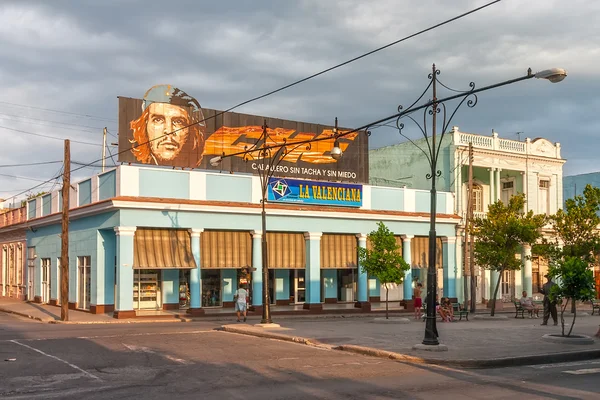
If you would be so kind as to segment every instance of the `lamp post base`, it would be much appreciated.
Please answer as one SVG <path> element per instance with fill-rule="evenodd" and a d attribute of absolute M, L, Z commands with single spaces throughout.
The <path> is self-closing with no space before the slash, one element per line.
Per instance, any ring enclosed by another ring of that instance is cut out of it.
<path fill-rule="evenodd" d="M 413 346 L 413 350 L 417 350 L 433 352 L 439 352 L 448 351 L 448 347 L 445 344 L 428 345 L 420 343 Z"/>

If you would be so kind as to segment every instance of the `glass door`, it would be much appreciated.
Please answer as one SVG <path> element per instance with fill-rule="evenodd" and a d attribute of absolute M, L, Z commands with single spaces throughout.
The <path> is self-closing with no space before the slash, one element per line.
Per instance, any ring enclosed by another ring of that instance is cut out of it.
<path fill-rule="evenodd" d="M 294 286 L 294 292 L 295 290 L 294 296 L 296 304 L 301 304 L 305 303 L 306 299 L 306 291 L 305 270 L 303 269 L 295 269 Z"/>
<path fill-rule="evenodd" d="M 30 302 L 34 300 L 34 281 L 35 267 L 33 266 L 29 266 L 28 269 L 28 281 L 27 294 L 27 298 Z"/>
<path fill-rule="evenodd" d="M 83 257 L 78 257 L 78 308 L 86 310 L 89 310 L 90 306 L 91 294 L 91 282 L 90 278 L 91 272 L 91 256 L 85 256 Z"/>

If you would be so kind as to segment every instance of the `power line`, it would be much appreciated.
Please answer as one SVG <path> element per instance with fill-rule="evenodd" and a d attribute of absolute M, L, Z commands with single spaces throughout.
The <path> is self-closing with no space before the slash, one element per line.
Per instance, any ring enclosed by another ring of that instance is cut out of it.
<path fill-rule="evenodd" d="M 47 182 L 42 180 L 34 178 L 24 177 L 12 175 L 6 174 L 1 174 L 0 172 L 0 176 L 1 176 L 18 179 L 35 181 L 40 182 Z"/>
<path fill-rule="evenodd" d="M 162 135 L 148 141 L 135 144 L 134 148 L 147 144 L 153 141 L 158 140 L 168 135 L 215 118 L 228 112 L 255 101 L 262 99 L 299 84 L 356 61 L 427 32 L 465 17 L 476 12 L 486 8 L 501 1 L 502 0 L 495 0 L 491 2 L 454 17 L 405 37 L 351 59 L 289 84 L 261 95 L 239 103 L 231 107 L 212 116 L 180 128 L 168 134 Z M 116 120 L 56 110 L 46 109 L 31 106 L 27 106 L 6 102 L 0 102 L 0 104 L 7 104 L 46 111 L 87 117 L 87 118 L 107 120 L 116 122 Z M 109 157 L 104 157 L 70 171 L 75 172 L 86 167 L 102 161 Z M 118 152 L 114 155 L 119 155 L 132 149 L 126 149 Z M 25 193 L 23 192 L 13 196 L 15 197 Z M 360 130 L 360 128 L 352 131 L 353 132 Z M 60 178 L 61 174 L 56 179 Z M 58 139 L 54 137 L 49 138 Z M 43 135 L 35 134 L 39 136 Z M 6 129 L 14 130 L 9 128 Z"/>
<path fill-rule="evenodd" d="M 9 167 L 21 167 L 26 166 L 43 165 L 59 163 L 61 163 L 64 161 L 48 161 L 46 162 L 27 163 L 17 164 L 10 164 L 0 165 L 0 168 Z"/>
<path fill-rule="evenodd" d="M 47 123 L 43 125 L 52 124 L 65 125 L 82 128 L 91 129 L 96 131 L 102 129 L 102 127 L 97 127 L 86 125 L 77 124 L 64 122 L 60 121 L 53 121 L 41 118 L 37 118 L 26 116 L 2 113 L 0 111 L 0 115 L 4 115 L 4 116 L 13 118 L 22 119 L 27 119 L 35 121 L 46 122 Z M 67 129 L 64 126 L 63 129 Z"/>
<path fill-rule="evenodd" d="M 83 114 L 59 110 L 50 109 L 33 106 L 14 103 L 2 101 L 0 101 L 0 104 L 7 104 L 7 105 L 19 107 L 39 110 L 49 112 L 82 117 L 99 120 L 109 121 L 113 122 L 117 122 L 117 120 L 104 117 L 95 116 L 88 114 Z"/>
<path fill-rule="evenodd" d="M 52 139 L 64 141 L 66 139 L 53 136 L 36 133 L 17 129 L 1 126 L 0 127 L 2 129 L 4 129 L 21 133 L 37 136 Z M 88 145 L 95 146 L 103 146 L 100 144 L 87 142 L 70 139 L 69 139 L 71 142 Z"/>
<path fill-rule="evenodd" d="M 351 63 L 405 41 L 437 28 L 455 21 L 488 7 L 501 1 L 502 0 L 495 0 L 491 2 L 454 17 L 405 37 L 351 59 L 289 84 L 261 95 L 239 103 L 223 111 L 218 112 L 215 115 L 193 123 L 145 142 L 134 144 L 134 148 L 150 143 L 161 138 L 215 118 L 249 103 L 262 99 L 299 84 Z M 92 164 L 107 159 L 107 156 L 89 163 Z M 118 151 L 115 155 L 119 155 L 132 149 Z M 83 166 L 71 171 L 74 172 L 85 167 Z M 357 129 L 352 132 L 359 131 Z"/>

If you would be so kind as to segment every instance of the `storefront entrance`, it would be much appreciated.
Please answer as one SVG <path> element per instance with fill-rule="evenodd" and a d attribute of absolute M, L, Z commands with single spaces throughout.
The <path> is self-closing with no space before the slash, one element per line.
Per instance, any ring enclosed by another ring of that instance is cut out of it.
<path fill-rule="evenodd" d="M 160 288 L 160 271 L 156 270 L 144 270 L 140 269 L 134 271 L 133 303 L 134 309 L 139 310 L 160 309 L 162 306 L 162 300 Z"/>
<path fill-rule="evenodd" d="M 50 282 L 50 259 L 45 257 L 42 261 L 42 303 L 49 304 L 50 296 L 50 289 L 51 291 Z"/>
<path fill-rule="evenodd" d="M 190 270 L 179 270 L 179 309 L 186 309 L 190 307 Z"/>
<path fill-rule="evenodd" d="M 294 276 L 292 281 L 294 286 L 294 299 L 296 304 L 301 304 L 305 303 L 306 299 L 306 292 L 305 269 L 295 269 L 297 270 L 290 271 Z"/>
<path fill-rule="evenodd" d="M 91 293 L 91 256 L 81 256 L 77 257 L 78 265 L 78 288 L 77 307 L 85 310 L 89 310 L 90 306 Z"/>
<path fill-rule="evenodd" d="M 222 306 L 222 286 L 221 269 L 201 269 L 202 287 L 202 307 L 218 307 Z"/>

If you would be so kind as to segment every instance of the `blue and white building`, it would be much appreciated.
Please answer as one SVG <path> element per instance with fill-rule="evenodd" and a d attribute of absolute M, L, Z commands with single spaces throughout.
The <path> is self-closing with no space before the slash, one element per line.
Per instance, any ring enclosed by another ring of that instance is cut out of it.
<path fill-rule="evenodd" d="M 138 311 L 184 308 L 195 314 L 207 309 L 233 306 L 233 293 L 239 283 L 250 284 L 252 304 L 260 308 L 262 301 L 261 237 L 267 234 L 272 302 L 277 305 L 304 304 L 304 308 L 320 310 L 325 303 L 354 302 L 365 308 L 380 300 L 380 283 L 360 271 L 357 259 L 357 246 L 367 247 L 367 234 L 375 229 L 377 222 L 382 221 L 397 235 L 404 257 L 413 267 L 407 274 L 404 285 L 390 291 L 391 299 L 411 301 L 413 278 L 426 279 L 420 270 L 428 267 L 429 192 L 425 190 L 362 185 L 359 207 L 296 204 L 280 202 L 267 202 L 267 232 L 261 232 L 261 186 L 258 176 L 123 165 L 73 184 L 70 193 L 69 254 L 69 307 L 95 313 L 114 312 L 116 318 L 134 317 Z M 32 282 L 32 300 L 59 304 L 62 193 L 56 191 L 28 201 L 26 215 L 26 244 L 32 260 L 27 279 Z M 440 295 L 456 297 L 463 282 L 457 272 L 456 232 L 460 219 L 456 214 L 455 193 L 439 192 L 437 197 L 439 247 L 438 268 Z"/>

